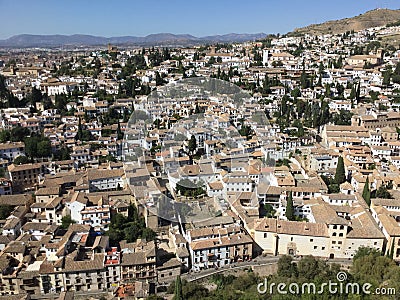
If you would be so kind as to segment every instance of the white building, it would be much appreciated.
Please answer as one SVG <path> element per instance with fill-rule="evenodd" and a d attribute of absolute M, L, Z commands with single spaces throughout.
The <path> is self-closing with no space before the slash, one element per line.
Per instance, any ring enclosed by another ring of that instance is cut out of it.
<path fill-rule="evenodd" d="M 88 172 L 89 192 L 100 191 L 108 191 L 122 189 L 126 186 L 125 181 L 123 177 L 124 175 L 124 171 L 120 169 L 110 170 L 106 169 L 102 170 L 98 169 L 89 169 Z"/>

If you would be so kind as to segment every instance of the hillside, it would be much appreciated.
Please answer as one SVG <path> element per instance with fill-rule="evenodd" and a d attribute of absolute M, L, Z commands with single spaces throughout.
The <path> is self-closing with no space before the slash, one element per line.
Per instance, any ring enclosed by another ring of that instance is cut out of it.
<path fill-rule="evenodd" d="M 314 24 L 301 28 L 297 28 L 292 32 L 287 35 L 291 36 L 301 34 L 306 34 L 306 33 L 318 35 L 321 34 L 335 34 L 353 30 L 356 31 L 362 30 L 368 28 L 382 26 L 400 20 L 400 10 L 380 9 L 375 9 L 355 17 L 338 20 L 330 21 L 319 24 Z"/>

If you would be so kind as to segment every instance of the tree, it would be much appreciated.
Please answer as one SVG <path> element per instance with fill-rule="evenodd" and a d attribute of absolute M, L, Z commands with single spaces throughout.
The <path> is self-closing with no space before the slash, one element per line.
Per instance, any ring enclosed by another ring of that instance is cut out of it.
<path fill-rule="evenodd" d="M 37 102 L 41 102 L 43 100 L 43 96 L 40 90 L 35 87 L 33 87 L 29 99 L 30 97 L 30 103 L 34 108 Z"/>
<path fill-rule="evenodd" d="M 194 152 L 197 148 L 197 143 L 196 139 L 194 135 L 192 135 L 190 139 L 188 144 L 188 148 L 189 152 L 193 154 Z"/>
<path fill-rule="evenodd" d="M 56 151 L 55 155 L 55 159 L 58 160 L 69 160 L 71 159 L 70 155 L 70 151 L 68 147 L 64 146 L 63 146 L 58 150 Z"/>
<path fill-rule="evenodd" d="M 0 220 L 4 220 L 11 215 L 11 214 L 14 209 L 11 205 L 0 205 Z"/>
<path fill-rule="evenodd" d="M 76 222 L 76 221 L 72 219 L 70 215 L 65 215 L 67 216 L 62 217 L 61 221 L 62 223 L 60 227 L 64 229 L 68 229 L 68 228 L 71 224 L 75 224 Z"/>
<path fill-rule="evenodd" d="M 155 239 L 157 235 L 155 231 L 150 228 L 144 228 L 142 231 L 141 238 L 147 240 L 145 241 L 150 241 L 155 240 Z"/>
<path fill-rule="evenodd" d="M 369 184 L 369 178 L 367 177 L 363 190 L 362 195 L 363 198 L 368 205 L 369 207 L 371 203 L 371 194 Z"/>
<path fill-rule="evenodd" d="M 11 141 L 14 142 L 19 142 L 24 140 L 24 138 L 30 135 L 30 131 L 28 128 L 19 126 L 15 126 L 17 127 L 12 128 L 11 133 Z"/>
<path fill-rule="evenodd" d="M 291 91 L 291 96 L 296 99 L 297 98 L 301 96 L 301 92 L 299 88 L 297 87 Z"/>
<path fill-rule="evenodd" d="M 345 182 L 346 180 L 344 164 L 343 158 L 341 155 L 338 159 L 338 162 L 334 179 L 336 184 L 340 184 L 339 185 Z"/>
<path fill-rule="evenodd" d="M 319 268 L 317 259 L 312 256 L 306 256 L 300 260 L 297 267 L 299 275 L 299 276 L 308 280 L 313 280 L 316 276 L 320 274 L 320 268 Z"/>
<path fill-rule="evenodd" d="M 288 255 L 284 255 L 278 259 L 278 269 L 277 274 L 282 277 L 288 278 L 297 276 L 297 266 L 295 262 L 294 264 L 292 257 Z"/>
<path fill-rule="evenodd" d="M 10 140 L 11 136 L 10 131 L 6 130 L 2 130 L 1 132 L 0 130 L 0 142 L 3 143 L 4 143 Z"/>
<path fill-rule="evenodd" d="M 17 157 L 16 157 L 13 162 L 16 165 L 20 165 L 29 163 L 30 161 L 28 157 L 21 155 Z"/>
<path fill-rule="evenodd" d="M 34 137 L 31 137 L 25 138 L 24 142 L 25 144 L 25 152 L 28 157 L 32 160 L 36 155 L 37 153 L 38 139 L 35 135 Z"/>
<path fill-rule="evenodd" d="M 286 211 L 285 215 L 288 220 L 291 221 L 295 220 L 294 209 L 293 203 L 292 192 L 289 192 L 289 194 L 287 198 Z"/>
<path fill-rule="evenodd" d="M 381 255 L 381 253 L 376 250 L 372 249 L 362 249 L 363 255 L 359 256 L 358 251 L 354 257 L 353 261 L 353 265 L 351 269 L 352 274 L 354 274 L 354 279 L 358 281 L 371 283 L 374 286 L 379 286 L 383 281 L 387 280 L 389 269 L 398 268 L 395 262 L 390 258 Z"/>
<path fill-rule="evenodd" d="M 381 185 L 376 192 L 375 197 L 376 198 L 392 199 L 393 198 L 389 191 L 388 190 L 386 186 L 382 185 Z"/>
<path fill-rule="evenodd" d="M 156 86 L 159 86 L 163 84 L 164 82 L 158 71 L 157 70 L 155 78 Z"/>
<path fill-rule="evenodd" d="M 118 121 L 117 129 L 116 134 L 117 132 L 117 138 L 118 140 L 122 140 L 124 136 L 122 132 L 120 122 Z"/>
<path fill-rule="evenodd" d="M 83 130 L 82 135 L 82 136 L 81 140 L 84 141 L 92 141 L 93 139 L 93 137 L 90 131 L 88 130 Z"/>
<path fill-rule="evenodd" d="M 393 258 L 394 254 L 395 244 L 394 238 L 393 237 L 391 244 L 390 250 L 387 254 L 387 255 L 389 258 Z"/>
<path fill-rule="evenodd" d="M 48 157 L 50 156 L 52 152 L 51 143 L 48 139 L 45 139 L 41 141 L 37 144 L 37 156 L 40 157 Z"/>
<path fill-rule="evenodd" d="M 178 275 L 175 282 L 175 290 L 173 300 L 183 300 L 182 284 L 180 275 Z"/>

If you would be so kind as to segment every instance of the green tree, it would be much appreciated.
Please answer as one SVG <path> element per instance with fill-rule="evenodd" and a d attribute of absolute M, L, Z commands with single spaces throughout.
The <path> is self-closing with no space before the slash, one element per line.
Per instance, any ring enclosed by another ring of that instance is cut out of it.
<path fill-rule="evenodd" d="M 369 184 L 369 178 L 367 177 L 363 190 L 362 195 L 363 198 L 368 205 L 369 207 L 371 204 L 371 194 Z"/>
<path fill-rule="evenodd" d="M 297 270 L 297 266 L 295 262 L 294 264 L 292 257 L 288 255 L 284 255 L 278 259 L 278 269 L 277 274 L 282 277 L 287 278 L 296 277 L 298 273 Z"/>
<path fill-rule="evenodd" d="M 123 134 L 121 128 L 120 122 L 118 121 L 117 129 L 116 134 L 117 132 L 117 138 L 118 140 L 122 140 L 124 135 Z"/>
<path fill-rule="evenodd" d="M 14 142 L 18 142 L 23 141 L 26 137 L 30 135 L 30 130 L 27 128 L 19 126 L 15 126 L 17 127 L 12 128 L 11 133 L 11 141 Z"/>
<path fill-rule="evenodd" d="M 353 260 L 353 265 L 351 268 L 351 273 L 354 274 L 355 281 L 366 282 L 372 283 L 373 287 L 377 287 L 386 280 L 388 279 L 390 269 L 397 267 L 395 262 L 390 258 L 372 253 L 372 254 L 365 255 L 357 258 Z"/>
<path fill-rule="evenodd" d="M 301 96 L 301 92 L 299 88 L 297 87 L 291 91 L 291 96 L 296 99 L 297 98 Z"/>
<path fill-rule="evenodd" d="M 376 192 L 375 197 L 376 198 L 381 198 L 390 199 L 394 198 L 392 196 L 388 190 L 386 186 L 382 185 L 381 185 Z"/>
<path fill-rule="evenodd" d="M 11 214 L 14 209 L 14 207 L 10 205 L 0 205 L 0 220 L 4 220 L 11 215 Z"/>
<path fill-rule="evenodd" d="M 173 300 L 181 300 L 185 299 L 183 297 L 182 284 L 180 275 L 178 275 L 175 282 L 175 288 Z"/>
<path fill-rule="evenodd" d="M 10 141 L 11 136 L 10 131 L 6 130 L 2 130 L 1 132 L 0 130 L 0 142 L 2 143 L 6 143 L 4 142 Z"/>
<path fill-rule="evenodd" d="M 82 135 L 82 136 L 81 140 L 84 141 L 92 141 L 93 139 L 93 137 L 90 131 L 88 130 L 83 130 Z"/>
<path fill-rule="evenodd" d="M 338 161 L 338 162 L 336 170 L 334 179 L 336 184 L 340 184 L 339 185 L 345 182 L 346 180 L 344 164 L 344 161 L 342 156 L 339 156 Z"/>
<path fill-rule="evenodd" d="M 150 228 L 145 228 L 142 230 L 141 237 L 141 238 L 147 240 L 145 241 L 150 241 L 155 240 L 156 236 L 157 238 L 157 233 L 153 230 Z"/>
<path fill-rule="evenodd" d="M 83 128 L 81 122 L 81 118 L 79 118 L 78 123 L 78 130 L 76 135 L 76 139 L 79 140 L 81 140 L 83 136 Z"/>
<path fill-rule="evenodd" d="M 318 276 L 320 272 L 320 268 L 319 268 L 317 259 L 312 256 L 306 256 L 301 259 L 298 264 L 298 272 L 299 276 L 308 280 L 312 280 Z"/>
<path fill-rule="evenodd" d="M 16 165 L 20 165 L 29 163 L 30 161 L 28 157 L 21 155 L 17 157 L 16 157 L 13 162 Z"/>
<path fill-rule="evenodd" d="M 71 224 L 75 224 L 76 222 L 76 221 L 72 219 L 70 215 L 65 215 L 67 216 L 62 217 L 61 222 L 62 223 L 60 227 L 64 229 L 68 229 L 68 228 Z"/>
<path fill-rule="evenodd" d="M 70 155 L 70 151 L 68 147 L 64 146 L 63 146 L 58 150 L 56 151 L 55 156 L 54 154 L 56 160 L 69 160 L 71 159 Z"/>
<path fill-rule="evenodd" d="M 285 215 L 288 220 L 291 221 L 295 220 L 294 209 L 292 193 L 290 190 L 288 197 L 287 196 L 286 210 Z"/>
<path fill-rule="evenodd" d="M 157 70 L 155 78 L 156 86 L 159 86 L 163 84 L 164 82 L 158 71 Z"/>
<path fill-rule="evenodd" d="M 193 154 L 197 148 L 197 143 L 196 139 L 194 135 L 192 135 L 189 141 L 188 145 L 188 149 L 191 154 Z"/>
<path fill-rule="evenodd" d="M 48 157 L 51 155 L 52 151 L 51 142 L 47 139 L 45 139 L 41 141 L 37 144 L 37 157 Z"/>
<path fill-rule="evenodd" d="M 25 138 L 24 142 L 25 144 L 25 153 L 32 161 L 35 156 L 36 158 L 38 142 L 38 139 L 35 135 L 34 137 L 31 137 Z"/>

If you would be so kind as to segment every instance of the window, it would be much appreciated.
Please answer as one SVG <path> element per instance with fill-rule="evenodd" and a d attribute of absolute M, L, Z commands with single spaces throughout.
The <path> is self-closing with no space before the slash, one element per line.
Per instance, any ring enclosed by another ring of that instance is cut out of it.
<path fill-rule="evenodd" d="M 310 239 L 310 242 L 313 242 L 313 239 Z"/>
<path fill-rule="evenodd" d="M 264 233 L 264 238 L 267 238 L 267 233 Z"/>
<path fill-rule="evenodd" d="M 318 249 L 317 248 L 317 246 L 314 246 L 314 250 Z"/>

